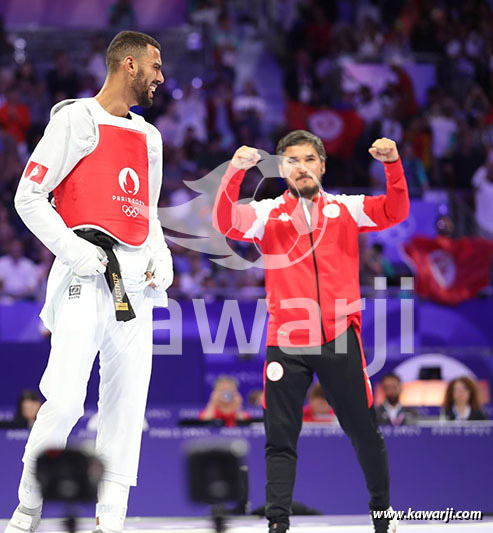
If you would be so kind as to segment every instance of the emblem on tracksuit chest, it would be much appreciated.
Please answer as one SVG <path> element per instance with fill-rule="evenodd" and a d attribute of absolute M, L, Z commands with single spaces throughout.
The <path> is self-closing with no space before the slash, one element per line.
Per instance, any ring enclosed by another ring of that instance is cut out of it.
<path fill-rule="evenodd" d="M 340 214 L 340 206 L 334 203 L 332 203 L 325 206 L 322 211 L 323 215 L 327 217 L 328 218 L 337 218 Z"/>

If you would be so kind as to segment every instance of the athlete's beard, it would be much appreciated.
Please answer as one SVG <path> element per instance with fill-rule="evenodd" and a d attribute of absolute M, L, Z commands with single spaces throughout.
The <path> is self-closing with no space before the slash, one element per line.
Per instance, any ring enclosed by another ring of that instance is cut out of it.
<path fill-rule="evenodd" d="M 135 78 L 132 83 L 132 90 L 134 94 L 138 106 L 145 108 L 148 108 L 152 106 L 153 100 L 149 96 L 149 87 L 146 82 L 142 71 L 140 71 Z"/>
<path fill-rule="evenodd" d="M 307 199 L 311 199 L 315 197 L 318 193 L 320 189 L 320 187 L 314 180 L 313 185 L 307 185 L 303 187 L 295 187 L 290 180 L 287 180 L 287 185 L 290 192 L 296 197 L 301 197 Z"/>

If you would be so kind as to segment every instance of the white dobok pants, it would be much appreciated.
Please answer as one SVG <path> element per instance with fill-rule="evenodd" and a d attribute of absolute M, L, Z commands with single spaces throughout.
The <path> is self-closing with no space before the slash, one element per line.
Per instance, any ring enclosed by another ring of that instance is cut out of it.
<path fill-rule="evenodd" d="M 152 363 L 152 325 L 153 289 L 145 286 L 144 275 L 148 259 L 144 250 L 133 250 L 118 245 L 115 250 L 119 259 L 125 288 L 137 318 L 126 322 L 117 322 L 112 297 L 104 276 L 78 277 L 56 259 L 49 277 L 46 303 L 41 315 L 47 327 L 52 331 L 51 348 L 48 364 L 40 383 L 40 390 L 47 400 L 42 406 L 30 434 L 23 459 L 24 463 L 33 464 L 40 452 L 50 447 L 64 447 L 71 430 L 82 415 L 89 377 L 97 352 L 100 351 L 100 380 L 98 410 L 99 410 L 96 451 L 105 464 L 104 479 L 127 485 L 136 485 L 142 431 Z"/>

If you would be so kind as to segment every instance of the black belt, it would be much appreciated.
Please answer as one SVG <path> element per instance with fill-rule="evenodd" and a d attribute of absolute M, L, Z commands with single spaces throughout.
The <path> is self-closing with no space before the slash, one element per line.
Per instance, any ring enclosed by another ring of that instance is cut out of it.
<path fill-rule="evenodd" d="M 116 321 L 128 321 L 136 317 L 135 313 L 128 298 L 124 287 L 118 260 L 113 250 L 113 246 L 118 243 L 114 238 L 98 230 L 92 229 L 79 229 L 74 232 L 80 237 L 103 249 L 108 258 L 108 264 L 104 275 L 113 298 L 116 316 Z"/>

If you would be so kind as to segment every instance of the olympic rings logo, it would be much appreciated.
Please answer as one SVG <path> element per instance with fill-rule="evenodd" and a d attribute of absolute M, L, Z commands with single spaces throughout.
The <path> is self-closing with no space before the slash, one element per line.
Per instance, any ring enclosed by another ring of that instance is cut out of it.
<path fill-rule="evenodd" d="M 130 206 L 126 205 L 122 205 L 122 210 L 126 216 L 135 218 L 136 217 L 138 216 L 139 212 L 139 210 L 135 207 Z"/>

